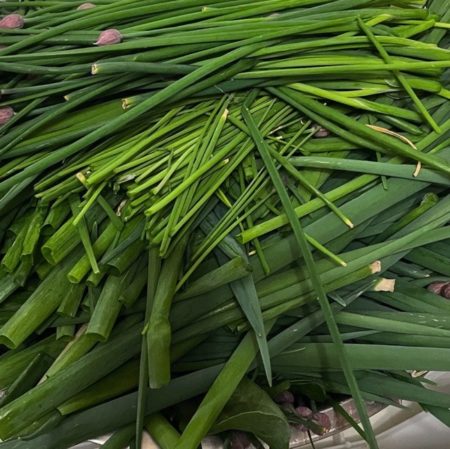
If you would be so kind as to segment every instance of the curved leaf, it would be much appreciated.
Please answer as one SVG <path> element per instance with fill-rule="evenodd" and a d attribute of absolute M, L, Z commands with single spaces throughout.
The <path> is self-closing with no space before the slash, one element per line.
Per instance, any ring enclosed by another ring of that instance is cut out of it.
<path fill-rule="evenodd" d="M 244 378 L 241 382 L 217 421 L 212 430 L 215 434 L 227 430 L 240 430 L 252 433 L 269 445 L 270 449 L 286 449 L 289 447 L 290 429 L 287 419 L 280 409 L 265 391 L 248 379 Z"/>

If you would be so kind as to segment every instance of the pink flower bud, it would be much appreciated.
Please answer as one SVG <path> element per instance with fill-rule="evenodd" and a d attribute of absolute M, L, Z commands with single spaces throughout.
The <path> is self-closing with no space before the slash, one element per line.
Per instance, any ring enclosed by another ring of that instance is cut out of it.
<path fill-rule="evenodd" d="M 9 107 L 4 107 L 0 108 L 0 126 L 5 124 L 14 116 L 14 112 L 13 108 Z"/>
<path fill-rule="evenodd" d="M 295 401 L 294 395 L 290 391 L 286 390 L 276 395 L 275 400 L 274 398 L 275 402 L 276 402 L 280 404 L 285 403 L 294 403 Z"/>
<path fill-rule="evenodd" d="M 445 299 L 450 299 L 450 283 L 446 283 L 448 284 L 445 284 L 440 293 L 442 297 L 447 298 Z"/>
<path fill-rule="evenodd" d="M 315 132 L 314 136 L 319 138 L 326 137 L 331 133 L 326 129 L 322 127 L 318 127 L 317 131 Z"/>
<path fill-rule="evenodd" d="M 22 16 L 18 14 L 11 14 L 4 16 L 0 21 L 0 28 L 14 29 L 18 28 L 22 28 L 24 25 L 24 20 Z"/>
<path fill-rule="evenodd" d="M 322 434 L 327 432 L 331 427 L 331 422 L 329 416 L 325 413 L 318 412 L 313 415 L 313 419 L 317 424 L 323 428 L 323 432 Z"/>
<path fill-rule="evenodd" d="M 314 415 L 313 414 L 312 410 L 307 407 L 303 406 L 298 406 L 300 407 L 296 407 L 295 411 L 297 415 L 303 418 L 309 419 L 310 418 Z"/>
<path fill-rule="evenodd" d="M 77 8 L 77 10 L 86 10 L 91 9 L 96 7 L 96 5 L 92 3 L 88 2 L 80 4 Z"/>
<path fill-rule="evenodd" d="M 96 42 L 95 41 L 95 45 L 101 46 L 115 44 L 120 43 L 122 40 L 122 36 L 120 32 L 116 29 L 108 29 L 101 32 Z"/>
<path fill-rule="evenodd" d="M 295 433 L 300 432 L 305 432 L 309 429 L 302 424 L 290 424 L 291 435 L 295 435 Z"/>
<path fill-rule="evenodd" d="M 427 290 L 437 295 L 440 295 L 443 289 L 447 284 L 446 282 L 435 282 L 433 283 L 432 283 L 427 286 Z"/>

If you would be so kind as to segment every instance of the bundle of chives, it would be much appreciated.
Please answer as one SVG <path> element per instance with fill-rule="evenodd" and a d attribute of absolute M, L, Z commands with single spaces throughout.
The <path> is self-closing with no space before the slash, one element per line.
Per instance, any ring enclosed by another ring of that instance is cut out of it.
<path fill-rule="evenodd" d="M 450 370 L 448 362 L 450 274 L 449 132 L 448 81 L 449 56 L 445 1 L 289 0 L 224 1 L 172 0 L 144 5 L 136 0 L 97 0 L 91 3 L 57 0 L 5 1 L 0 6 L 0 386 L 0 435 L 0 449 L 63 449 L 106 432 L 114 432 L 106 447 L 140 446 L 145 428 L 163 448 L 195 449 L 206 434 L 217 433 L 230 441 L 238 430 L 247 433 L 244 446 L 258 438 L 274 449 L 287 449 L 290 425 L 321 435 L 327 426 L 317 408 L 334 405 L 341 394 L 353 396 L 362 426 L 345 416 L 372 449 L 378 447 L 363 400 L 392 404 L 392 398 L 413 400 L 448 425 L 449 397 L 432 393 L 408 370 Z M 322 399 L 311 393 L 310 384 L 321 385 Z M 298 410 L 298 404 L 308 404 L 316 413 Z M 267 434 L 267 427 L 276 428 L 276 436 Z"/>

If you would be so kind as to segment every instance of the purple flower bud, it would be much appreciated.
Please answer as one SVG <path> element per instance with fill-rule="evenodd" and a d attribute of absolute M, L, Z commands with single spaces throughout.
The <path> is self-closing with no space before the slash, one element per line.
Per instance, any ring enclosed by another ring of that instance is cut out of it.
<path fill-rule="evenodd" d="M 14 116 L 14 112 L 13 108 L 9 107 L 4 107 L 0 108 L 0 126 L 5 124 Z"/>
<path fill-rule="evenodd" d="M 246 432 L 240 431 L 234 431 L 231 433 L 230 442 L 230 448 L 233 449 L 246 449 L 251 446 L 251 442 Z"/>
<path fill-rule="evenodd" d="M 80 4 L 77 8 L 77 10 L 86 10 L 91 9 L 96 7 L 96 5 L 92 3 L 88 2 Z"/>
<path fill-rule="evenodd" d="M 427 286 L 427 290 L 435 294 L 440 295 L 443 289 L 447 284 L 446 282 L 435 282 L 433 283 L 432 283 Z"/>
<path fill-rule="evenodd" d="M 122 36 L 120 32 L 116 29 L 108 29 L 101 32 L 96 42 L 95 41 L 95 45 L 101 46 L 115 44 L 120 43 L 122 40 Z"/>
<path fill-rule="evenodd" d="M 19 14 L 11 14 L 4 16 L 0 21 L 0 28 L 14 29 L 18 28 L 22 28 L 24 25 L 24 21 L 23 17 Z"/>
<path fill-rule="evenodd" d="M 331 133 L 328 130 L 322 127 L 319 127 L 316 132 L 315 131 L 314 137 L 323 138 L 321 137 L 326 137 Z"/>
<path fill-rule="evenodd" d="M 294 403 L 295 401 L 294 395 L 290 391 L 286 390 L 276 395 L 275 399 L 275 403 L 276 402 L 280 404 L 285 403 Z"/>
<path fill-rule="evenodd" d="M 447 299 L 450 299 L 450 283 L 446 283 L 443 287 L 440 293 L 441 296 Z"/>
<path fill-rule="evenodd" d="M 295 408 L 295 411 L 297 415 L 303 418 L 309 419 L 310 418 L 314 415 L 313 414 L 312 410 L 307 407 L 303 406 L 299 406 Z"/>
<path fill-rule="evenodd" d="M 313 415 L 313 419 L 317 424 L 323 428 L 323 430 L 322 434 L 326 433 L 331 427 L 331 422 L 329 416 L 325 413 L 318 412 Z"/>

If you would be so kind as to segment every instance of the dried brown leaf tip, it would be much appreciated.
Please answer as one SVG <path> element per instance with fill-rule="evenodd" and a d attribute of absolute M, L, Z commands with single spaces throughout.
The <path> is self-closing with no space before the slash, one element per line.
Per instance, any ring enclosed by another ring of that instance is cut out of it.
<path fill-rule="evenodd" d="M 24 20 L 22 16 L 19 14 L 11 14 L 4 16 L 0 21 L 0 28 L 8 29 L 12 29 L 23 28 L 24 24 Z"/>
<path fill-rule="evenodd" d="M 316 130 L 314 134 L 314 137 L 321 138 L 329 136 L 330 132 L 327 129 L 317 125 Z"/>
<path fill-rule="evenodd" d="M 95 41 L 95 45 L 102 46 L 116 44 L 121 42 L 122 40 L 122 36 L 120 32 L 116 29 L 108 29 L 101 32 L 96 42 Z"/>
<path fill-rule="evenodd" d="M 0 109 L 0 126 L 5 124 L 13 117 L 15 112 L 14 112 L 13 108 L 9 107 L 3 107 L 1 108 Z"/>
<path fill-rule="evenodd" d="M 86 10 L 91 9 L 96 7 L 96 5 L 94 3 L 87 2 L 80 4 L 77 8 L 77 10 Z"/>

